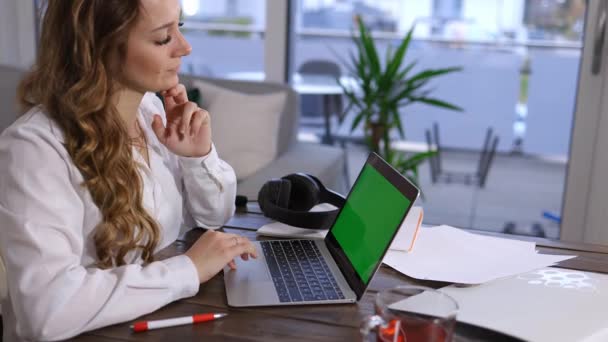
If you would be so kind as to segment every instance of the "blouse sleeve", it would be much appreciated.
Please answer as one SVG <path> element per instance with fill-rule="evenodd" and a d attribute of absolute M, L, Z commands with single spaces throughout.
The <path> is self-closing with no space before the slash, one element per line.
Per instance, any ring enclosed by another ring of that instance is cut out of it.
<path fill-rule="evenodd" d="M 183 192 L 185 207 L 198 226 L 209 229 L 216 229 L 222 227 L 231 217 L 235 211 L 235 203 L 237 182 L 235 173 L 232 167 L 220 158 L 213 143 L 210 153 L 205 156 L 197 158 L 177 157 L 178 168 L 176 172 L 181 172 L 183 183 Z M 166 115 L 161 101 L 154 94 L 149 94 L 154 107 L 154 111 L 160 115 L 166 125 Z"/>
<path fill-rule="evenodd" d="M 133 264 L 104 270 L 94 267 L 86 267 L 81 264 L 85 241 L 83 230 L 85 205 L 78 192 L 80 185 L 72 181 L 65 152 L 61 153 L 62 145 L 41 133 L 31 130 L 9 128 L 0 138 L 0 221 L 2 225 L 0 232 L 0 249 L 6 266 L 10 300 L 17 324 L 16 331 L 21 338 L 32 340 L 52 340 L 69 338 L 82 332 L 129 320 L 153 311 L 175 300 L 196 295 L 199 285 L 196 268 L 187 256 L 181 255 L 144 266 Z"/>

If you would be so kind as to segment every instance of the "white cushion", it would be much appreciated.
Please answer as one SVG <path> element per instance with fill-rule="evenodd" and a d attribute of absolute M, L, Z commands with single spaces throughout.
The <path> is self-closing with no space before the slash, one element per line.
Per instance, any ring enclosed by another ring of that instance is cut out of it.
<path fill-rule="evenodd" d="M 194 80 L 192 85 L 199 89 L 202 102 L 210 114 L 211 119 L 212 139 L 220 157 L 233 167 L 238 180 L 246 178 L 273 161 L 277 156 L 278 135 L 281 115 L 284 109 L 287 96 L 286 92 L 280 92 L 265 94 L 244 94 L 199 80 Z"/>

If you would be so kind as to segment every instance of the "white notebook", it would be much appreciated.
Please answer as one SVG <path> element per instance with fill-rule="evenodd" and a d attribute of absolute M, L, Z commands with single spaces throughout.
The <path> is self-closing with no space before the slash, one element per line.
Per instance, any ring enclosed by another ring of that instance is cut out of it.
<path fill-rule="evenodd" d="M 560 342 L 583 341 L 588 342 L 607 341 L 608 335 L 608 275 L 550 267 L 480 285 L 465 287 L 449 286 L 440 290 L 452 296 L 458 303 L 459 309 L 457 320 L 508 334 L 532 342 Z"/>

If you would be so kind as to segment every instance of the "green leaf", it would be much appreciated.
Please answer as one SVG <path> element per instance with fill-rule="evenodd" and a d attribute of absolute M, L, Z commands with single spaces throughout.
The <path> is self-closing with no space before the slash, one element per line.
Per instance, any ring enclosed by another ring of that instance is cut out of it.
<path fill-rule="evenodd" d="M 393 80 L 395 75 L 398 71 L 402 64 L 404 58 L 407 51 L 412 38 L 414 30 L 414 26 L 408 31 L 406 37 L 402 41 L 399 46 L 391 62 L 387 62 L 386 71 L 385 75 L 384 82 L 387 82 Z"/>
<path fill-rule="evenodd" d="M 380 74 L 380 64 L 375 43 L 371 36 L 371 33 L 369 32 L 360 16 L 356 18 L 359 26 L 359 35 L 360 42 L 362 46 L 366 57 L 369 62 L 370 71 L 375 75 Z"/>
<path fill-rule="evenodd" d="M 339 116 L 338 120 L 340 124 L 342 124 L 347 115 L 354 106 L 354 104 L 351 100 L 351 102 L 349 102 L 345 108 Z"/>
<path fill-rule="evenodd" d="M 355 106 L 361 110 L 364 110 L 366 106 L 362 103 L 360 99 L 355 96 L 352 92 L 345 91 L 345 94 L 349 101 L 349 102 L 347 106 L 351 106 L 349 105 Z"/>
<path fill-rule="evenodd" d="M 436 77 L 442 75 L 460 71 L 463 69 L 460 67 L 449 67 L 451 68 L 434 69 L 430 69 L 424 70 L 413 76 L 407 81 L 410 83 L 414 83 L 421 80 L 425 80 Z"/>
<path fill-rule="evenodd" d="M 418 90 L 427 84 L 427 81 L 421 81 L 416 84 L 409 84 L 409 83 L 405 86 L 403 90 L 389 100 L 391 104 L 396 105 L 402 100 L 407 99 L 412 102 L 415 102 L 415 99 L 419 97 L 424 97 L 420 94 L 416 94 L 417 89 Z"/>
<path fill-rule="evenodd" d="M 403 170 L 409 170 L 418 166 L 427 159 L 437 154 L 437 152 L 435 151 L 427 151 L 425 152 L 417 153 L 410 157 L 404 160 L 399 164 L 399 168 Z"/>
<path fill-rule="evenodd" d="M 357 73 L 355 65 L 356 65 L 356 59 L 353 54 L 352 51 L 349 51 L 350 62 L 349 62 L 342 56 L 335 51 L 332 47 L 328 45 L 327 47 L 329 48 L 334 56 L 340 63 L 342 65 L 347 69 L 347 72 L 353 76 L 357 76 Z"/>
<path fill-rule="evenodd" d="M 418 62 L 417 61 L 413 61 L 405 67 L 405 69 L 400 72 L 399 73 L 396 77 L 397 80 L 405 81 L 407 80 L 406 77 L 409 72 L 416 66 Z"/>
<path fill-rule="evenodd" d="M 393 59 L 393 48 L 391 44 L 389 42 L 389 46 L 388 44 L 385 57 L 385 65 L 388 66 L 391 62 Z"/>
<path fill-rule="evenodd" d="M 456 105 L 437 99 L 431 98 L 422 97 L 420 98 L 415 98 L 415 102 L 420 102 L 437 107 L 440 107 L 446 109 L 458 111 L 462 111 L 464 110 L 460 107 Z"/>
<path fill-rule="evenodd" d="M 351 132 L 355 130 L 363 119 L 368 115 L 368 111 L 364 110 L 357 114 L 351 126 Z"/>
<path fill-rule="evenodd" d="M 393 110 L 394 116 L 394 121 L 396 128 L 397 126 L 398 131 L 400 134 L 401 139 L 405 140 L 405 133 L 402 125 L 401 120 L 398 109 L 394 109 L 396 110 Z"/>

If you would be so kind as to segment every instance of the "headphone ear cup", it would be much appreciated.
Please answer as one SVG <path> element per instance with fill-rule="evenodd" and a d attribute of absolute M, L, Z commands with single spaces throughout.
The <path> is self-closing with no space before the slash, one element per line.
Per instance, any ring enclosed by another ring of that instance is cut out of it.
<path fill-rule="evenodd" d="M 289 207 L 291 191 L 292 187 L 290 180 L 281 179 L 277 184 L 278 187 L 276 191 L 276 204 L 278 207 L 287 209 Z"/>
<path fill-rule="evenodd" d="M 271 179 L 264 184 L 258 193 L 258 203 L 262 212 L 267 213 L 272 207 L 287 208 L 289 201 L 291 185 L 288 181 L 281 179 Z"/>
<path fill-rule="evenodd" d="M 264 184 L 261 188 L 258 193 L 258 203 L 263 213 L 266 213 L 268 207 L 267 202 L 268 204 L 271 199 L 270 198 L 270 194 L 271 182 L 274 180 L 270 180 L 265 183 Z"/>
<path fill-rule="evenodd" d="M 284 180 L 288 180 L 291 184 L 291 198 L 289 204 L 289 209 L 300 211 L 307 211 L 319 203 L 320 197 L 320 189 L 314 180 L 307 175 L 302 173 L 296 173 L 298 174 L 293 174 L 283 177 Z"/>

